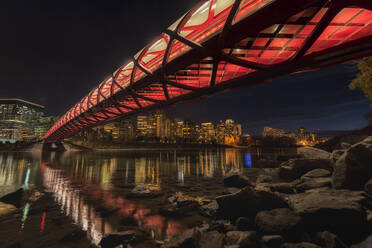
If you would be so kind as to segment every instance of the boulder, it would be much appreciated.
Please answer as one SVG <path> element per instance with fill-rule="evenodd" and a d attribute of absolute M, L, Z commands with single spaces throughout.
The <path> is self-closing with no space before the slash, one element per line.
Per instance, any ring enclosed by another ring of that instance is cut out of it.
<path fill-rule="evenodd" d="M 332 185 L 332 180 L 329 176 L 328 178 L 309 178 L 311 179 L 306 178 L 302 178 L 301 182 L 295 186 L 296 190 L 297 193 L 301 193 L 311 189 L 322 188 L 330 188 Z"/>
<path fill-rule="evenodd" d="M 132 191 L 126 196 L 129 198 L 154 198 L 162 195 L 163 194 L 159 188 L 145 184 L 140 184 L 133 188 Z"/>
<path fill-rule="evenodd" d="M 234 230 L 234 226 L 229 221 L 225 220 L 216 220 L 218 221 L 213 221 L 208 229 L 210 231 L 218 231 L 220 233 L 226 233 Z"/>
<path fill-rule="evenodd" d="M 342 149 L 336 149 L 335 151 L 334 149 L 331 155 L 331 161 L 333 164 L 336 163 L 337 160 L 343 155 L 346 150 Z"/>
<path fill-rule="evenodd" d="M 255 224 L 259 233 L 266 235 L 275 234 L 286 236 L 288 238 L 292 238 L 300 234 L 302 230 L 302 226 L 301 217 L 297 214 L 288 208 L 280 208 L 267 211 L 262 211 L 257 214 L 255 218 Z"/>
<path fill-rule="evenodd" d="M 371 150 L 372 148 L 372 136 L 370 136 L 366 138 L 359 143 L 363 144 L 366 148 Z"/>
<path fill-rule="evenodd" d="M 318 232 L 316 236 L 319 243 L 323 248 L 347 248 L 348 246 L 341 241 L 336 235 L 332 233 L 327 231 L 322 231 L 324 232 Z"/>
<path fill-rule="evenodd" d="M 224 235 L 220 233 L 217 231 L 209 231 L 211 232 L 206 232 L 202 234 L 199 243 L 199 248 L 223 248 L 224 246 Z"/>
<path fill-rule="evenodd" d="M 332 178 L 332 184 L 334 188 L 339 189 L 346 189 L 359 190 L 363 189 L 365 184 L 372 176 L 372 167 L 371 163 L 372 159 L 372 150 L 367 147 L 365 143 L 358 143 L 345 151 L 345 152 L 337 161 L 334 166 L 334 170 Z"/>
<path fill-rule="evenodd" d="M 198 243 L 200 239 L 200 232 L 196 229 L 188 229 L 179 235 L 172 238 L 169 242 L 164 244 L 164 248 L 196 248 L 198 247 Z"/>
<path fill-rule="evenodd" d="M 257 233 L 254 231 L 244 231 L 246 232 L 240 231 L 231 231 L 226 234 L 225 241 L 227 245 L 238 245 L 238 247 L 243 248 L 258 248 L 259 246 Z"/>
<path fill-rule="evenodd" d="M 312 170 L 302 176 L 301 179 L 304 180 L 312 178 L 316 178 L 329 177 L 331 176 L 331 172 L 329 170 L 321 169 L 316 169 Z"/>
<path fill-rule="evenodd" d="M 127 231 L 119 234 L 110 234 L 102 238 L 99 244 L 101 248 L 114 248 L 121 245 L 125 247 L 134 239 L 135 235 L 135 233 L 131 231 Z"/>
<path fill-rule="evenodd" d="M 300 194 L 290 195 L 288 197 L 289 204 L 294 211 L 301 216 L 306 228 L 312 231 L 321 230 L 328 230 L 342 237 L 346 242 L 360 238 L 364 236 L 367 228 L 366 221 L 366 214 L 361 204 L 366 200 L 366 198 L 362 191 L 335 190 L 333 189 L 317 189 L 315 190 L 310 190 Z"/>
<path fill-rule="evenodd" d="M 292 181 L 299 178 L 308 172 L 315 169 L 322 168 L 320 169 L 332 170 L 330 160 L 328 159 L 310 159 L 303 158 L 299 159 L 291 159 L 286 162 L 282 163 L 279 168 L 279 178 L 282 180 L 288 181 Z"/>
<path fill-rule="evenodd" d="M 14 212 L 18 209 L 14 206 L 13 205 L 0 202 L 0 217 Z"/>
<path fill-rule="evenodd" d="M 210 202 L 209 204 L 203 205 L 199 208 L 201 216 L 202 215 L 208 217 L 212 217 L 216 215 L 218 208 L 219 207 L 217 201 L 213 200 L 215 201 Z"/>
<path fill-rule="evenodd" d="M 324 150 L 312 147 L 300 147 L 302 148 L 298 148 L 298 153 L 301 157 L 309 159 L 321 159 L 330 160 L 332 154 Z"/>
<path fill-rule="evenodd" d="M 232 175 L 225 177 L 223 182 L 225 187 L 230 187 L 243 188 L 247 186 L 251 186 L 251 184 L 249 181 L 249 179 L 242 175 L 237 174 L 233 174 L 235 175 Z"/>
<path fill-rule="evenodd" d="M 372 177 L 371 180 L 370 178 L 366 184 L 365 183 L 364 189 L 368 195 L 372 197 Z"/>
<path fill-rule="evenodd" d="M 264 235 L 266 236 L 262 236 L 261 241 L 262 239 L 262 244 L 267 247 L 280 247 L 280 245 L 284 242 L 284 238 L 280 235 Z"/>
<path fill-rule="evenodd" d="M 340 146 L 344 149 L 347 149 L 351 147 L 351 144 L 346 142 L 341 142 Z"/>
<path fill-rule="evenodd" d="M 24 192 L 23 188 L 21 188 L 16 191 L 12 193 L 6 195 L 0 198 L 0 202 L 1 202 L 13 205 L 19 208 L 23 205 L 23 198 Z"/>
<path fill-rule="evenodd" d="M 256 183 L 262 183 L 271 182 L 273 181 L 273 177 L 269 175 L 261 175 L 257 178 Z"/>
<path fill-rule="evenodd" d="M 274 183 L 269 185 L 270 190 L 273 192 L 277 192 L 287 194 L 291 194 L 295 193 L 295 185 L 299 183 L 299 182 L 297 179 L 296 181 L 285 183 L 286 182 L 280 183 Z"/>
<path fill-rule="evenodd" d="M 285 243 L 279 247 L 283 248 L 323 248 L 315 244 L 306 242 L 302 242 L 300 243 Z"/>
<path fill-rule="evenodd" d="M 372 230 L 372 211 L 368 210 L 367 211 L 367 224 L 370 230 Z"/>
<path fill-rule="evenodd" d="M 371 248 L 372 246 L 372 235 L 369 236 L 362 242 L 358 244 L 350 246 L 352 247 L 350 248 Z"/>
<path fill-rule="evenodd" d="M 254 218 L 256 214 L 260 211 L 265 210 L 271 210 L 271 209 L 287 207 L 289 205 L 281 197 L 274 193 L 268 191 L 260 190 L 256 190 L 249 187 L 246 187 L 236 193 L 217 197 L 216 200 L 219 206 L 218 211 L 221 215 L 230 218 L 231 220 L 235 220 L 239 217 L 243 217 Z"/>
<path fill-rule="evenodd" d="M 248 218 L 244 217 L 239 217 L 236 221 L 235 226 L 236 224 L 237 229 L 241 231 L 253 230 L 254 228 L 254 222 Z"/>

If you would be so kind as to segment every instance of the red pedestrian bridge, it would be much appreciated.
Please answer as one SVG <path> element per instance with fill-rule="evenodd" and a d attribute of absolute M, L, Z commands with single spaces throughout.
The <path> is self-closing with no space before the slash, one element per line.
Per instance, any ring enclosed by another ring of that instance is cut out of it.
<path fill-rule="evenodd" d="M 104 124 L 122 118 L 126 118 L 149 111 L 161 108 L 180 102 L 192 100 L 218 92 L 268 82 L 279 76 L 316 69 L 357 58 L 372 55 L 372 0 L 202 0 L 193 8 L 118 69 L 105 79 L 79 102 L 64 114 L 46 134 L 44 139 L 48 142 L 59 141 L 85 128 Z"/>

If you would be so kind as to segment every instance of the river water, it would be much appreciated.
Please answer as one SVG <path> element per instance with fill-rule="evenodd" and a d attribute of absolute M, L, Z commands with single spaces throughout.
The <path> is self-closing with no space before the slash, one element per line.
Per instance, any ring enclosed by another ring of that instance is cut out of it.
<path fill-rule="evenodd" d="M 128 229 L 127 226 L 135 226 L 158 240 L 166 240 L 202 220 L 202 216 L 187 216 L 183 218 L 172 218 L 161 214 L 168 197 L 176 192 L 181 192 L 188 195 L 205 197 L 211 199 L 225 191 L 222 182 L 224 175 L 231 170 L 241 170 L 254 167 L 257 160 L 261 158 L 275 160 L 280 156 L 296 154 L 296 149 L 275 150 L 267 152 L 239 149 L 217 149 L 187 150 L 129 150 L 97 152 L 68 152 L 61 154 L 52 153 L 47 155 L 36 152 L 32 153 L 0 153 L 0 196 L 13 191 L 21 187 L 29 189 L 36 187 L 52 193 L 62 212 L 71 218 L 74 223 L 87 232 L 88 238 L 97 245 L 104 235 Z M 162 196 L 150 199 L 134 199 L 127 197 L 133 187 L 142 184 L 146 184 L 159 189 L 164 193 Z"/>

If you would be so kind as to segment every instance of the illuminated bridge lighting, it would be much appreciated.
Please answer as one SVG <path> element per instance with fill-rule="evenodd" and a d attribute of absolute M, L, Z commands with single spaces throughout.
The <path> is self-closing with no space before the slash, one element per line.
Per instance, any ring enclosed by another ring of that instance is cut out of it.
<path fill-rule="evenodd" d="M 251 86 L 269 81 L 279 76 L 323 67 L 372 54 L 372 1 L 366 0 L 203 0 L 128 61 L 103 81 L 65 114 L 60 119 L 45 135 L 46 141 L 52 142 L 64 139 L 85 128 L 105 124 L 119 118 L 125 118 L 180 102 L 199 98 L 216 92 L 234 88 Z"/>

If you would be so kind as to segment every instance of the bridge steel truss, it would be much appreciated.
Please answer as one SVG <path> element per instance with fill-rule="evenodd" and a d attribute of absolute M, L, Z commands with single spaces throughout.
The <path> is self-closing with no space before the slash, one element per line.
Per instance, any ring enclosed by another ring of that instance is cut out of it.
<path fill-rule="evenodd" d="M 59 141 L 83 129 L 100 125 L 122 118 L 126 118 L 181 102 L 200 98 L 221 91 L 264 83 L 282 75 L 315 69 L 357 58 L 372 55 L 372 0 L 202 0 L 198 4 L 131 59 L 108 77 L 57 121 L 44 137 L 47 142 Z"/>

